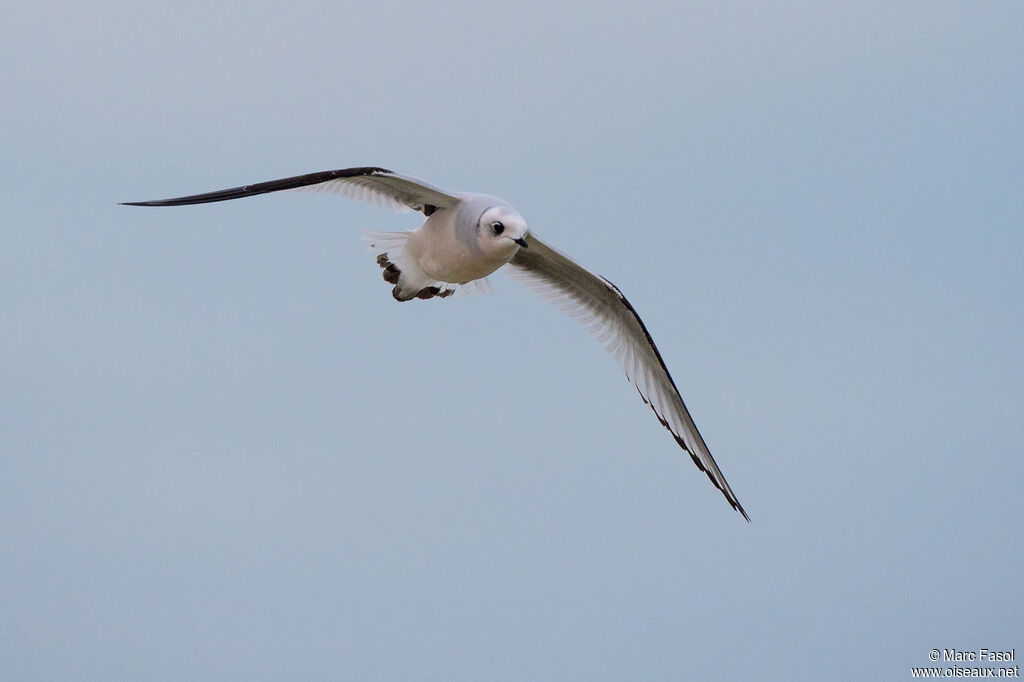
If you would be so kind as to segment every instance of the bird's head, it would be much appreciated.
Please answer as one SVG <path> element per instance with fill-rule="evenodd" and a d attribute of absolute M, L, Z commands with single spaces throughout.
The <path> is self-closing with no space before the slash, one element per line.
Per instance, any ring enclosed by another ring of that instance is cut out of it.
<path fill-rule="evenodd" d="M 520 248 L 527 248 L 526 236 L 529 232 L 525 221 L 521 215 L 511 207 L 498 205 L 486 209 L 480 216 L 477 227 L 478 242 L 481 249 L 488 253 L 510 258 Z"/>

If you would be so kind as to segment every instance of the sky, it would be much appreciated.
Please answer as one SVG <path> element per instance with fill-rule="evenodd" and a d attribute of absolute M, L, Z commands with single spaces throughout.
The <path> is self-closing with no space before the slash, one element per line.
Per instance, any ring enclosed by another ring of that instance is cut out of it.
<path fill-rule="evenodd" d="M 0 677 L 19 680 L 448 680 L 909 679 L 933 649 L 1024 651 L 1024 353 L 1024 7 L 1019 3 L 197 3 L 15 3 L 0 20 L 0 206 Z M 695 468 L 586 330 L 497 272 L 492 295 L 396 304 L 359 232 L 417 228 L 417 219 L 333 196 L 287 193 L 193 207 L 140 210 L 117 203 L 197 193 L 314 171 L 380 165 L 455 190 L 494 193 L 516 206 L 537 236 L 618 284 L 644 319 L 712 452 L 753 522 L 747 524 Z"/>

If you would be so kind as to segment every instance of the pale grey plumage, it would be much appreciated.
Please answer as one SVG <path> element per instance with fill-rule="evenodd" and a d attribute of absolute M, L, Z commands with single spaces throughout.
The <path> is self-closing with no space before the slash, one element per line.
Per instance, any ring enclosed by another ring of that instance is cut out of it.
<path fill-rule="evenodd" d="M 505 268 L 508 275 L 553 304 L 581 323 L 622 366 L 628 379 L 661 422 L 691 456 L 694 462 L 724 494 L 732 506 L 749 519 L 708 449 L 680 395 L 659 351 L 638 314 L 618 288 L 608 280 L 592 273 L 531 235 L 528 239 L 529 248 L 518 252 Z"/>

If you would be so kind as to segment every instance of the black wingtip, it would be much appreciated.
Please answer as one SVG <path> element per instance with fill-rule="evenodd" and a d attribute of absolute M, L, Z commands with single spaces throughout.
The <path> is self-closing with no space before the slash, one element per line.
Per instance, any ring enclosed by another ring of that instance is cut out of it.
<path fill-rule="evenodd" d="M 378 167 L 359 167 L 318 172 L 211 192 L 167 199 L 136 202 L 121 202 L 121 205 L 166 207 L 218 202 L 284 190 L 293 189 L 335 180 L 365 176 L 384 175 L 393 175 L 392 171 Z"/>
<path fill-rule="evenodd" d="M 119 202 L 118 205 L 127 206 L 161 207 L 166 206 L 172 206 L 185 205 L 188 203 L 197 203 L 195 202 L 184 202 L 172 199 L 170 200 L 157 200 L 133 202 Z"/>

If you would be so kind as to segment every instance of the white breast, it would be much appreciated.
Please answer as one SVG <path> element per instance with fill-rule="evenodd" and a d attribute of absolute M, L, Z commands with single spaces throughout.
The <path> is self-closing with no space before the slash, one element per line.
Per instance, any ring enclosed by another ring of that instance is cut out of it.
<path fill-rule="evenodd" d="M 508 249 L 508 252 L 486 253 L 472 243 L 459 238 L 456 229 L 456 211 L 438 210 L 426 222 L 409 236 L 407 248 L 425 273 L 439 281 L 462 284 L 485 277 L 507 263 L 515 253 L 515 248 Z"/>

